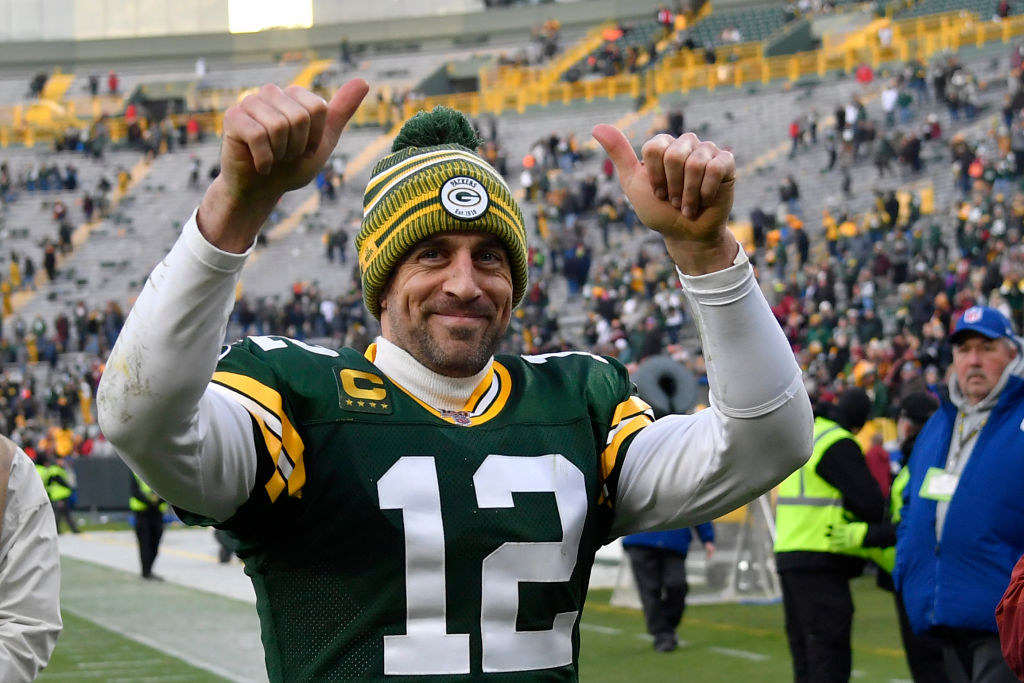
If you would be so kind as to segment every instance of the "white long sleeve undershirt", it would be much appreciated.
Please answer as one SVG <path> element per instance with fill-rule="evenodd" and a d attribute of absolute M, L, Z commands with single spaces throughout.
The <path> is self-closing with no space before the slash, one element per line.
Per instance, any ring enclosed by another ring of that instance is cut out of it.
<path fill-rule="evenodd" d="M 249 415 L 239 405 L 207 388 L 224 335 L 238 277 L 247 255 L 229 254 L 216 249 L 201 236 L 193 213 L 175 246 L 150 276 L 113 349 L 100 386 L 97 404 L 102 430 L 121 455 L 163 497 L 186 509 L 219 520 L 228 519 L 247 498 L 255 483 L 256 452 Z M 684 293 L 700 332 L 712 391 L 711 408 L 696 415 L 665 417 L 641 431 L 631 444 L 620 475 L 614 533 L 619 534 L 642 529 L 686 524 L 723 514 L 778 483 L 810 456 L 812 417 L 800 373 L 787 342 L 755 282 L 749 263 L 743 262 L 716 273 L 697 277 L 680 276 Z M 481 378 L 454 381 L 431 372 L 395 346 L 385 342 L 378 350 L 377 365 L 421 400 L 438 408 L 459 409 Z"/>

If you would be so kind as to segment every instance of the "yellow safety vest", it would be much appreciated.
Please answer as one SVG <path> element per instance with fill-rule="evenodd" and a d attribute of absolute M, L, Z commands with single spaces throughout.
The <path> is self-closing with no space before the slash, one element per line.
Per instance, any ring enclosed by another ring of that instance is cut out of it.
<path fill-rule="evenodd" d="M 55 477 L 62 477 L 66 482 L 68 478 L 67 471 L 60 465 L 55 464 L 45 468 L 44 482 L 47 493 L 51 501 L 58 501 L 70 498 L 73 492 L 70 488 L 56 481 Z"/>
<path fill-rule="evenodd" d="M 151 509 L 151 505 L 133 495 L 130 499 L 129 504 L 131 510 L 137 512 L 143 512 Z M 146 483 L 133 473 L 133 476 L 138 484 L 142 494 L 148 497 L 155 493 Z M 162 512 L 166 510 L 167 506 L 166 502 L 161 501 L 158 509 Z"/>
<path fill-rule="evenodd" d="M 816 473 L 816 468 L 824 454 L 834 443 L 845 438 L 855 438 L 852 433 L 830 420 L 816 417 L 814 425 L 814 445 L 811 457 L 804 466 L 789 476 L 779 487 L 776 514 L 776 538 L 774 548 L 776 553 L 796 551 L 831 552 L 828 540 L 829 526 L 843 521 L 842 493 Z M 858 552 L 851 551 L 842 554 L 861 556 Z"/>

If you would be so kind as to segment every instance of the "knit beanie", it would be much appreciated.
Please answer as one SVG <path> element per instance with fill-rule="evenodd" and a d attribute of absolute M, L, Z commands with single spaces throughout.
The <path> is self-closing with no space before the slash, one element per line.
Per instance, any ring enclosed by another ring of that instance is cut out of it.
<path fill-rule="evenodd" d="M 474 152 L 480 141 L 464 115 L 454 110 L 440 106 L 429 112 L 420 112 L 403 126 L 393 144 L 391 153 L 376 164 L 365 192 L 362 225 L 356 240 L 365 306 L 375 317 L 380 318 L 380 296 L 395 267 L 413 245 L 433 235 L 444 232 L 481 232 L 493 234 L 505 244 L 510 261 L 513 289 L 513 308 L 523 299 L 527 285 L 527 244 L 522 211 L 499 172 Z"/>

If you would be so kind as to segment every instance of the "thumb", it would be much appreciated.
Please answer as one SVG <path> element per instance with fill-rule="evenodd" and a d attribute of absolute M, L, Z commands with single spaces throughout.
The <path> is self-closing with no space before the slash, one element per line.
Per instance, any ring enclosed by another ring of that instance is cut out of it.
<path fill-rule="evenodd" d="M 345 127 L 361 103 L 368 91 L 369 87 L 366 81 L 355 77 L 342 85 L 328 103 L 327 113 L 320 149 L 326 146 L 329 154 L 335 148 Z M 310 135 L 311 139 L 317 139 Z"/>
<path fill-rule="evenodd" d="M 624 134 L 616 127 L 606 124 L 599 124 L 592 129 L 592 134 L 596 141 L 604 148 L 615 168 L 623 185 L 627 184 L 641 164 L 631 144 Z"/>

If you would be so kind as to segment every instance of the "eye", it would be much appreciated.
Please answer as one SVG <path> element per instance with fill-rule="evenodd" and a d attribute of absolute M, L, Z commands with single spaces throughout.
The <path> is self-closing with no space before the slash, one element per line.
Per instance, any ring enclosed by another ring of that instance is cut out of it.
<path fill-rule="evenodd" d="M 421 260 L 435 260 L 441 258 L 442 256 L 440 249 L 433 247 L 424 247 L 417 252 L 417 258 Z"/>
<path fill-rule="evenodd" d="M 479 261 L 489 264 L 500 264 L 504 262 L 505 258 L 504 252 L 499 249 L 487 249 L 478 253 L 477 258 Z"/>

